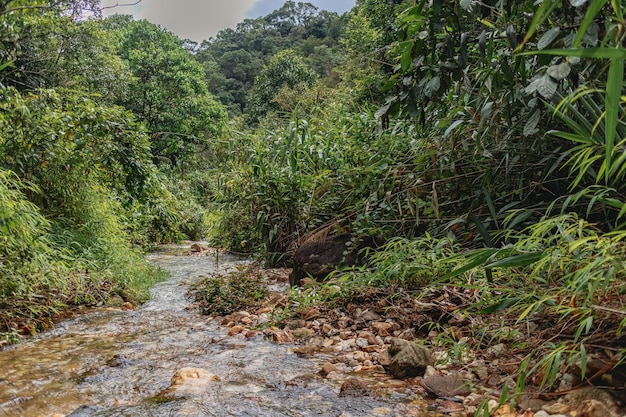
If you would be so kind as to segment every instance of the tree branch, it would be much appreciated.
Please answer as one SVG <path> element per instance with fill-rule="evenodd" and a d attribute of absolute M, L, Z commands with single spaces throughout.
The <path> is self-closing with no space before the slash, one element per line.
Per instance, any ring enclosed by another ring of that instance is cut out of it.
<path fill-rule="evenodd" d="M 101 7 L 101 10 L 110 9 L 118 7 L 122 7 L 133 6 L 138 4 L 143 0 L 137 0 L 136 2 L 132 3 L 128 3 L 124 4 L 116 3 L 116 4 L 111 6 Z"/>

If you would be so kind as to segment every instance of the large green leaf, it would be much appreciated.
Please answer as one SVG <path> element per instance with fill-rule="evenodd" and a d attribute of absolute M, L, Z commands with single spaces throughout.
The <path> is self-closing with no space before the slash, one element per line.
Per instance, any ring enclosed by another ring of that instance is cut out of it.
<path fill-rule="evenodd" d="M 596 47 L 594 48 L 572 48 L 552 49 L 537 51 L 531 51 L 521 52 L 520 55 L 535 55 L 540 54 L 560 56 L 568 56 L 584 58 L 609 59 L 626 59 L 626 48 L 616 48 Z"/>
<path fill-rule="evenodd" d="M 612 164 L 615 137 L 619 117 L 622 115 L 620 103 L 620 99 L 622 88 L 624 81 L 624 58 L 616 59 L 611 62 L 607 81 L 605 106 L 606 110 L 605 152 L 605 163 L 606 167 L 605 176 L 605 181 L 608 185 L 610 181 L 612 173 L 616 172 L 619 167 L 613 167 Z"/>
<path fill-rule="evenodd" d="M 446 274 L 440 278 L 440 281 L 444 281 L 448 279 L 462 274 L 481 265 L 484 265 L 487 260 L 491 257 L 499 252 L 499 249 L 491 248 L 487 248 L 483 249 L 479 249 L 468 253 L 461 257 L 469 262 L 456 269 Z"/>
<path fill-rule="evenodd" d="M 536 253 L 530 253 L 514 254 L 510 256 L 503 258 L 489 264 L 485 265 L 486 268 L 494 268 L 498 267 L 502 268 L 523 267 L 531 265 L 539 260 L 544 256 L 540 251 Z"/>

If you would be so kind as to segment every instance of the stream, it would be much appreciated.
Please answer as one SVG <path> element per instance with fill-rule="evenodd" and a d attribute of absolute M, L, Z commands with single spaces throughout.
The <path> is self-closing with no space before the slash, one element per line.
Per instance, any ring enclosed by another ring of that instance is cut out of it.
<path fill-rule="evenodd" d="M 389 397 L 339 396 L 339 386 L 317 375 L 321 365 L 312 358 L 303 358 L 293 353 L 293 346 L 270 343 L 260 336 L 249 339 L 228 337 L 227 331 L 212 320 L 199 314 L 186 295 L 188 285 L 203 276 L 245 262 L 234 258 L 197 257 L 183 256 L 180 249 L 149 254 L 149 261 L 168 271 L 172 277 L 152 288 L 151 300 L 135 310 L 101 308 L 59 323 L 55 328 L 0 351 L 0 417 L 177 416 L 407 416 L 406 398 L 400 400 Z M 198 368 L 216 376 L 214 381 L 198 380 L 174 395 L 162 396 L 172 383 L 172 377 L 183 368 Z"/>

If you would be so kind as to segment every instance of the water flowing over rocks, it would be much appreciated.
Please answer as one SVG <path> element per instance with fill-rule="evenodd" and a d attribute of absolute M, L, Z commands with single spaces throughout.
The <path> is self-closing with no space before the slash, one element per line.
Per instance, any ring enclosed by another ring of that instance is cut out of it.
<path fill-rule="evenodd" d="M 149 257 L 151 261 L 172 273 L 171 279 L 154 287 L 150 301 L 134 310 L 117 307 L 100 308 L 58 324 L 56 328 L 0 351 L 0 417 L 119 416 L 145 417 L 166 416 L 315 416 L 390 416 L 420 407 L 409 403 L 420 398 L 415 391 L 409 390 L 397 401 L 384 396 L 363 396 L 359 390 L 344 388 L 344 395 L 340 396 L 346 368 L 336 373 L 337 379 L 320 376 L 321 365 L 318 360 L 296 354 L 292 341 L 295 335 L 303 336 L 296 330 L 267 327 L 263 331 L 256 328 L 257 324 L 269 322 L 268 311 L 243 312 L 225 321 L 199 315 L 186 293 L 189 284 L 207 274 L 228 269 L 242 261 L 205 250 L 194 252 L 194 256 L 179 256 L 191 252 L 189 246 L 185 251 L 160 252 Z M 363 380 L 364 386 L 377 385 Z M 353 357 L 357 362 L 365 358 Z"/>
<path fill-rule="evenodd" d="M 241 311 L 222 317 L 202 317 L 186 295 L 189 284 L 210 273 L 224 271 L 241 262 L 202 247 L 189 247 L 184 251 L 153 254 L 149 259 L 172 273 L 172 279 L 154 287 L 152 300 L 134 310 L 114 307 L 99 309 L 59 324 L 56 328 L 0 352 L 0 417 L 127 416 L 326 416 L 359 417 L 370 416 L 469 417 L 486 408 L 491 416 L 508 417 L 622 417 L 626 414 L 614 395 L 606 389 L 592 388 L 587 391 L 576 389 L 558 398 L 539 398 L 531 395 L 521 399 L 517 407 L 500 403 L 501 386 L 516 383 L 506 372 L 506 352 L 491 350 L 484 357 L 465 355 L 463 367 L 447 360 L 449 353 L 436 348 L 430 338 L 417 341 L 407 323 L 421 320 L 420 316 L 410 317 L 396 305 L 378 304 L 351 305 L 340 311 L 311 308 L 298 317 L 276 324 L 276 317 L 287 308 L 288 270 L 267 272 L 267 284 L 271 292 L 266 305 L 251 311 Z"/>

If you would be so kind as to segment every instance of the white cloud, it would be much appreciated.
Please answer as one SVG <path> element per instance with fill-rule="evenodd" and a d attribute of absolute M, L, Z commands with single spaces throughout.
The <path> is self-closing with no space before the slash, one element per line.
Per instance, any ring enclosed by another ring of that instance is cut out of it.
<path fill-rule="evenodd" d="M 264 16 L 283 5 L 286 0 L 143 0 L 135 5 L 123 6 L 135 2 L 131 0 L 102 0 L 102 7 L 119 5 L 113 8 L 103 10 L 106 16 L 117 13 L 122 14 L 132 14 L 136 20 L 144 19 L 161 26 L 183 39 L 189 39 L 200 42 L 216 35 L 218 31 L 227 28 L 233 28 L 245 18 Z M 313 0 L 309 2 L 321 9 L 340 12 L 346 11 L 354 6 L 356 0 Z"/>
<path fill-rule="evenodd" d="M 244 19 L 247 10 L 254 5 L 255 0 L 232 0 L 228 1 L 218 0 L 142 0 L 139 4 L 125 7 L 121 6 L 105 10 L 106 15 L 117 13 L 124 14 L 132 14 L 137 20 L 144 19 L 161 26 L 177 34 L 180 38 L 201 41 L 215 35 L 219 30 L 230 27 L 234 27 Z M 102 6 L 118 4 L 117 0 L 102 0 Z"/>

